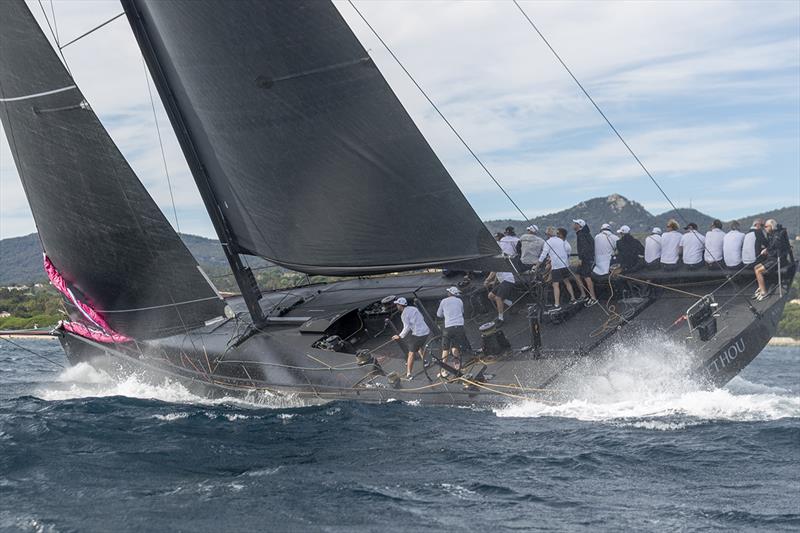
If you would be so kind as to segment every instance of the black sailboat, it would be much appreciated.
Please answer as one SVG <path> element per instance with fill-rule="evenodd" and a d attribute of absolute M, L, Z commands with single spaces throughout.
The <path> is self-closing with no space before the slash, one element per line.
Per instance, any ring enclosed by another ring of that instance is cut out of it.
<path fill-rule="evenodd" d="M 497 402 L 548 394 L 577 362 L 603 358 L 612 346 L 654 333 L 683 345 L 693 361 L 687 371 L 713 385 L 725 384 L 759 353 L 776 330 L 796 267 L 792 260 L 770 272 L 775 290 L 763 300 L 751 301 L 752 271 L 649 272 L 646 276 L 603 276 L 595 281 L 604 305 L 544 313 L 550 294 L 540 276 L 517 276 L 514 310 L 502 328 L 488 321 L 486 290 L 476 270 L 513 270 L 496 244 L 335 7 L 323 1 L 242 1 L 234 8 L 213 0 L 121 0 L 242 294 L 223 299 L 197 265 L 104 130 L 22 0 L 3 2 L 0 24 L 0 115 L 39 231 L 49 275 L 64 295 L 70 320 L 55 330 L 71 362 L 87 361 L 121 372 L 142 371 L 155 376 L 168 376 L 202 392 L 226 394 L 274 393 L 324 400 L 346 398 L 377 402 L 394 398 L 447 404 Z M 440 329 L 431 316 L 448 287 L 457 283 L 464 297 L 472 350 L 457 369 L 439 360 Z M 403 296 L 421 310 L 433 333 L 425 347 L 426 361 L 412 381 L 403 380 L 406 348 L 391 339 L 400 323 L 393 301 Z M 241 256 L 256 255 L 298 272 L 346 277 L 340 281 L 262 292 Z"/>

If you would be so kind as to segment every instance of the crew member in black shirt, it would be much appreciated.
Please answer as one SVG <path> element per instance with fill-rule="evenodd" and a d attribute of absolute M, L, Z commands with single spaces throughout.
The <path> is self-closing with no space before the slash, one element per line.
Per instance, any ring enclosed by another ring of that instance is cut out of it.
<path fill-rule="evenodd" d="M 644 253 L 644 246 L 630 234 L 630 227 L 626 225 L 622 225 L 618 231 L 620 238 L 617 242 L 617 260 L 625 273 L 629 273 L 634 272 L 642 268 L 643 264 L 642 257 Z"/>

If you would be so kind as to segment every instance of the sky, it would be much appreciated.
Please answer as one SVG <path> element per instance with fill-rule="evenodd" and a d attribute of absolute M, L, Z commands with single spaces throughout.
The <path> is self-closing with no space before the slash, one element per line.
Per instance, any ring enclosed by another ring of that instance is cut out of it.
<path fill-rule="evenodd" d="M 784 206 L 800 204 L 800 1 L 664 1 L 612 2 L 520 1 L 522 6 L 676 204 L 693 207 L 726 220 Z M 640 202 L 654 214 L 667 210 L 668 204 L 511 1 L 447 1 L 353 0 L 364 15 L 529 218 L 560 210 L 589 198 L 617 193 Z M 178 215 L 174 216 L 142 59 L 124 16 L 63 50 L 78 86 L 167 218 L 183 232 L 212 237 L 214 232 L 160 101 L 154 100 Z M 484 219 L 522 218 L 430 106 L 346 1 L 334 2 L 478 214 Z M 0 131 L 0 239 L 36 231 L 4 134 Z M 59 42 L 64 43 L 123 11 L 116 0 L 53 0 Z M 27 0 L 45 33 L 49 33 L 39 2 Z M 42 1 L 52 24 L 51 3 Z"/>

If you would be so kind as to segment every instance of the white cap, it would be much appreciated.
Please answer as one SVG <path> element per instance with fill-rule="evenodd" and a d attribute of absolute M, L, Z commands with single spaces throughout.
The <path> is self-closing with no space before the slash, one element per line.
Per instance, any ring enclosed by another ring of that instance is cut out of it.
<path fill-rule="evenodd" d="M 622 225 L 617 231 L 617 233 L 626 234 L 630 233 L 630 227 L 626 225 Z"/>
<path fill-rule="evenodd" d="M 582 219 L 573 219 L 573 223 L 577 224 L 582 228 L 586 226 L 586 222 Z"/>
<path fill-rule="evenodd" d="M 537 233 L 539 230 L 538 226 L 534 224 L 531 225 L 526 228 L 526 229 L 534 233 Z"/>
<path fill-rule="evenodd" d="M 662 234 L 662 230 L 658 227 L 653 227 L 651 233 L 656 234 Z"/>
<path fill-rule="evenodd" d="M 461 292 L 457 287 L 453 286 L 452 286 L 447 289 L 446 289 L 448 293 L 454 296 L 460 295 L 462 293 Z"/>
<path fill-rule="evenodd" d="M 603 223 L 601 227 L 601 230 L 609 230 L 611 229 L 611 225 L 607 223 Z"/>
<path fill-rule="evenodd" d="M 408 304 L 407 300 L 403 297 L 398 297 L 393 303 L 405 306 L 409 305 Z"/>

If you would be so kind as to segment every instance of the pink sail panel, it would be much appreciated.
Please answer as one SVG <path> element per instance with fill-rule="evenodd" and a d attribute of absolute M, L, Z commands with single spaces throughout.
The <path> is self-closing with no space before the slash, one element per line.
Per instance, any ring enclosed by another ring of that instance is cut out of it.
<path fill-rule="evenodd" d="M 61 326 L 66 330 L 99 342 L 112 343 L 128 342 L 133 340 L 132 339 L 113 330 L 101 315 L 100 315 L 89 305 L 77 299 L 71 290 L 68 286 L 66 281 L 61 275 L 56 268 L 45 254 L 43 253 L 44 267 L 53 286 L 57 288 L 64 296 L 68 298 L 89 321 L 97 327 L 100 331 L 88 327 L 83 325 L 71 322 L 62 322 Z"/>

